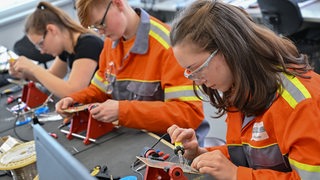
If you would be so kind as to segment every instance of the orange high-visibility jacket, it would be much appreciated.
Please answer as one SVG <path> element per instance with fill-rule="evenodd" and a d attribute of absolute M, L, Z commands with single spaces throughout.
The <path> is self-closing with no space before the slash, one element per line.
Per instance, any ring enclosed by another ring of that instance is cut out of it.
<path fill-rule="evenodd" d="M 314 72 L 310 72 L 305 75 L 311 76 L 311 79 L 305 79 L 282 74 L 283 83 L 283 93 L 270 106 L 262 115 L 255 117 L 245 117 L 240 113 L 229 113 L 226 120 L 228 128 L 227 131 L 227 145 L 222 150 L 231 160 L 234 164 L 238 166 L 237 175 L 238 179 L 301 179 L 309 180 L 314 179 L 320 179 L 320 83 L 320 76 Z M 208 150 L 213 150 L 216 148 L 208 148 Z"/>
<path fill-rule="evenodd" d="M 141 21 L 132 48 L 126 54 L 126 41 L 120 40 L 113 42 L 109 39 L 105 40 L 104 48 L 100 56 L 99 68 L 91 82 L 91 85 L 86 89 L 71 95 L 74 100 L 80 103 L 84 103 L 103 102 L 110 98 L 119 100 L 119 125 L 132 128 L 143 129 L 157 133 L 165 133 L 168 127 L 174 124 L 183 127 L 196 129 L 203 122 L 204 118 L 202 103 L 194 94 L 193 89 L 192 82 L 183 76 L 184 69 L 180 67 L 175 58 L 171 47 L 169 43 L 169 30 L 168 26 L 154 18 L 149 16 L 146 12 L 141 9 L 137 9 L 140 13 Z M 111 95 L 107 95 L 106 86 L 112 85 L 113 90 Z M 209 126 L 204 133 L 207 133 Z"/>

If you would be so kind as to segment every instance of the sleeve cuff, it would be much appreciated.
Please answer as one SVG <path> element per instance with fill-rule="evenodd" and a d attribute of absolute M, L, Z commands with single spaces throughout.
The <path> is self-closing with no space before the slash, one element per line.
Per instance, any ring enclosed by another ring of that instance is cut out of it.
<path fill-rule="evenodd" d="M 239 166 L 237 169 L 237 179 L 242 179 L 251 180 L 253 179 L 252 174 L 252 170 L 253 172 L 252 168 L 242 167 L 244 166 Z"/>

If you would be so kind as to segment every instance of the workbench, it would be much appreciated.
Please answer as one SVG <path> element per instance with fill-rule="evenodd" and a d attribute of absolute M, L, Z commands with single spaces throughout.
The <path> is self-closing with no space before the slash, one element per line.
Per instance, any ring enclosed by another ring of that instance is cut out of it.
<path fill-rule="evenodd" d="M 97 165 L 108 165 L 108 172 L 114 176 L 123 177 L 133 175 L 141 179 L 141 177 L 131 169 L 132 163 L 136 160 L 136 156 L 140 156 L 143 151 L 144 147 L 152 147 L 158 140 L 156 135 L 141 131 L 141 130 L 118 127 L 87 145 L 83 144 L 83 139 L 74 138 L 70 140 L 66 138 L 66 134 L 62 133 L 58 128 L 62 121 L 61 119 L 57 121 L 50 121 L 46 122 L 41 126 L 49 133 L 55 133 L 58 137 L 56 140 L 69 152 L 77 159 L 89 170 L 93 169 Z M 9 136 L 7 135 L 17 138 L 13 129 L 15 121 L 13 114 L 6 109 L 7 105 L 6 104 L 7 97 L 3 96 L 0 100 L 0 111 L 0 137 Z M 27 140 L 33 140 L 32 121 L 28 124 L 16 127 L 17 134 Z M 162 140 L 154 148 L 155 150 L 159 150 L 164 152 L 170 154 L 169 160 L 177 159 L 170 144 Z M 0 179 L 6 180 L 13 179 L 8 176 L 2 176 Z M 53 107 L 56 102 L 49 104 L 51 111 L 54 111 Z M 0 91 L 11 86 L 13 84 L 0 88 Z M 19 94 L 18 92 L 13 95 Z"/>

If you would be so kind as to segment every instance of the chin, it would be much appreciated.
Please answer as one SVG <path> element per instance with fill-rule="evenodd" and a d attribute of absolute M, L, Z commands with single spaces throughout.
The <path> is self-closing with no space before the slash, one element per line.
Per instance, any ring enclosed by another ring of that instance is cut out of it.
<path fill-rule="evenodd" d="M 111 34 L 107 35 L 105 36 L 113 41 L 116 41 L 120 39 L 122 37 L 118 37 Z"/>

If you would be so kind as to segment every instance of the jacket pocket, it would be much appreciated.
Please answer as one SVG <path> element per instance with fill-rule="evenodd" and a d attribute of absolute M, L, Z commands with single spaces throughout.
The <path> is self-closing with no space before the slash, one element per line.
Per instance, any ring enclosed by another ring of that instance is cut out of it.
<path fill-rule="evenodd" d="M 131 81 L 127 86 L 127 90 L 131 92 L 132 94 L 132 99 L 135 100 L 163 100 L 164 96 L 164 93 L 162 89 L 161 90 L 160 82 L 137 82 Z"/>

